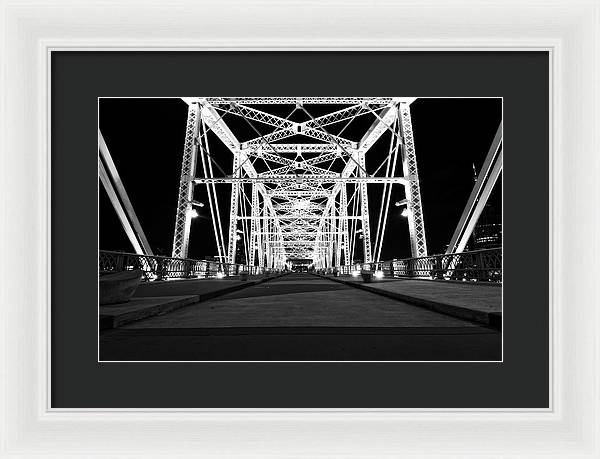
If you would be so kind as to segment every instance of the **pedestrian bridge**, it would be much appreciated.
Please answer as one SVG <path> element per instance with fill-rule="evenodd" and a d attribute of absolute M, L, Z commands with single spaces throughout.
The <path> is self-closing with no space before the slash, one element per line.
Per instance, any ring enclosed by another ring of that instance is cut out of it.
<path fill-rule="evenodd" d="M 109 361 L 138 360 L 179 360 L 202 361 L 225 360 L 278 361 L 318 360 L 371 360 L 390 361 L 413 360 L 501 360 L 501 284 L 482 284 L 399 278 L 381 279 L 367 283 L 360 278 L 342 275 L 337 277 L 310 273 L 255 274 L 244 281 L 236 277 L 149 282 L 141 285 L 129 305 L 100 306 L 100 360 Z"/>
<path fill-rule="evenodd" d="M 476 251 L 367 263 L 358 263 L 327 268 L 311 268 L 316 274 L 345 275 L 356 277 L 371 273 L 374 279 L 406 278 L 427 279 L 496 283 L 502 283 L 502 249 L 487 249 Z M 291 271 L 287 266 L 283 269 L 267 268 L 262 266 L 226 263 L 217 261 L 185 259 L 108 251 L 99 251 L 99 274 L 138 269 L 142 270 L 144 281 L 186 279 L 199 278 L 203 279 L 276 273 L 283 273 Z"/>
<path fill-rule="evenodd" d="M 156 256 L 151 248 L 109 150 L 110 141 L 99 132 L 99 177 L 132 246 L 133 253 L 99 251 L 99 275 L 138 270 L 143 280 L 130 303 L 100 306 L 101 356 L 103 360 L 200 360 L 413 360 L 497 360 L 501 357 L 502 249 L 465 249 L 502 169 L 502 123 L 497 128 L 482 166 L 469 186 L 473 187 L 444 254 L 429 255 L 411 113 L 412 97 L 276 97 L 260 98 L 186 97 L 187 112 L 179 188 L 171 191 L 177 203 L 171 257 Z M 403 196 L 393 204 L 406 220 L 411 257 L 398 259 L 382 251 L 393 196 Z M 192 222 L 201 206 L 209 208 L 216 254 L 207 260 L 189 257 Z M 378 200 L 369 199 L 369 190 L 383 186 Z M 201 190 L 207 202 L 198 202 L 196 191 Z"/>
<path fill-rule="evenodd" d="M 248 272 L 291 269 L 298 260 L 305 260 L 316 270 L 356 271 L 356 260 L 361 260 L 362 270 L 412 272 L 446 276 L 446 268 L 459 269 L 453 260 L 429 267 L 424 217 L 410 106 L 416 98 L 396 97 L 278 97 L 258 98 L 184 97 L 188 110 L 172 246 L 172 257 L 168 267 L 180 266 L 184 276 L 211 272 L 202 263 L 190 266 L 188 258 L 192 219 L 198 216 L 197 209 L 209 204 L 216 256 L 222 267 L 216 271 L 229 276 L 234 266 L 245 265 Z M 472 191 L 446 250 L 452 256 L 463 252 L 502 168 L 502 126 L 500 122 Z M 131 203 L 103 135 L 99 132 L 99 176 L 136 253 L 149 256 L 154 254 Z M 418 266 L 380 264 L 391 199 L 397 193 L 404 195 L 393 205 L 401 208 L 408 225 L 411 254 Z M 384 186 L 378 202 L 369 201 L 369 190 L 376 186 Z M 228 188 L 228 201 L 219 200 L 217 186 Z M 195 191 L 205 187 L 207 203 L 197 201 Z M 378 222 L 370 221 L 375 214 Z"/>

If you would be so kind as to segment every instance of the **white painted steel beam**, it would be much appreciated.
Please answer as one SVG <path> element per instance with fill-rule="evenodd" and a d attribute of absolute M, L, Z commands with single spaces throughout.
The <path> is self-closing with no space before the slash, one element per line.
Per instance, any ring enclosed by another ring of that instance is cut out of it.
<path fill-rule="evenodd" d="M 420 257 L 427 256 L 427 249 L 423 210 L 422 209 L 420 187 L 412 127 L 412 123 L 409 104 L 401 103 L 399 106 L 399 123 L 402 140 L 401 156 L 404 176 L 410 179 L 405 186 L 405 193 L 407 201 L 409 232 L 410 236 L 412 257 Z"/>
<path fill-rule="evenodd" d="M 215 183 L 269 183 L 276 182 L 280 184 L 284 184 L 288 182 L 299 183 L 299 184 L 312 182 L 323 183 L 359 183 L 382 184 L 387 183 L 408 184 L 409 180 L 404 177 L 346 177 L 318 175 L 311 175 L 307 174 L 298 176 L 288 175 L 283 175 L 251 177 L 226 177 L 204 178 L 197 178 L 193 181 L 198 184 Z"/>
<path fill-rule="evenodd" d="M 502 170 L 503 161 L 502 160 L 503 153 L 502 142 L 502 121 L 498 127 L 495 135 L 479 175 L 458 223 L 446 252 L 447 253 L 462 253 L 485 206 L 496 182 Z"/>
<path fill-rule="evenodd" d="M 199 111 L 199 104 L 193 103 L 188 106 L 188 112 L 180 179 L 172 252 L 172 257 L 177 258 L 187 258 L 188 254 L 188 247 L 191 223 L 191 216 L 194 185 L 193 180 L 195 174 L 198 146 L 198 133 L 200 120 Z"/>
<path fill-rule="evenodd" d="M 278 105 L 282 104 L 291 105 L 296 105 L 297 103 L 306 104 L 316 104 L 320 105 L 324 104 L 347 105 L 351 105 L 363 103 L 370 104 L 388 104 L 395 100 L 413 101 L 417 98 L 372 97 L 230 97 L 210 97 L 205 99 L 213 104 L 228 104 L 232 101 L 243 104 L 250 105 Z M 182 98 L 188 103 L 199 98 Z"/>
<path fill-rule="evenodd" d="M 186 184 L 185 191 L 197 184 L 206 184 L 214 199 L 209 204 L 216 203 L 215 184 L 231 185 L 230 213 L 226 257 L 229 262 L 235 261 L 237 237 L 244 242 L 249 263 L 267 267 L 283 266 L 291 256 L 313 259 L 315 265 L 329 267 L 352 261 L 354 231 L 359 228 L 362 233 L 364 261 L 372 261 L 368 190 L 371 185 L 381 184 L 390 187 L 394 182 L 409 187 L 419 177 L 405 172 L 403 177 L 377 176 L 368 172 L 366 157 L 373 146 L 398 118 L 399 105 L 408 106 L 414 98 L 369 97 L 333 98 L 233 98 L 209 97 L 184 99 L 196 112 L 208 131 L 212 131 L 229 150 L 234 158 L 230 176 L 217 166 L 224 176 L 215 177 L 212 170 L 214 159 L 209 152 L 206 135 L 202 133 L 200 139 L 207 148 L 203 159 L 211 168 L 203 167 L 204 177 L 193 176 Z M 341 128 L 362 115 L 377 118 L 358 142 L 343 137 L 343 129 L 334 134 L 324 128 L 337 122 Z M 228 120 L 243 118 L 258 137 L 241 143 L 235 132 L 240 122 L 230 124 Z M 315 117 L 304 107 L 313 104 L 329 104 L 348 105 Z M 296 135 L 317 139 L 320 143 L 277 143 Z M 303 122 L 292 121 L 295 110 L 303 111 L 311 119 Z M 268 107 L 274 104 L 290 104 L 289 108 L 272 113 Z M 189 241 L 183 225 L 184 245 Z M 348 200 L 348 187 L 352 196 Z M 349 206 L 354 208 L 352 215 Z"/>
<path fill-rule="evenodd" d="M 154 255 L 141 226 L 117 169 L 113 161 L 105 141 L 101 132 L 98 132 L 99 150 L 99 177 L 105 189 L 121 223 L 136 253 L 144 255 Z"/>

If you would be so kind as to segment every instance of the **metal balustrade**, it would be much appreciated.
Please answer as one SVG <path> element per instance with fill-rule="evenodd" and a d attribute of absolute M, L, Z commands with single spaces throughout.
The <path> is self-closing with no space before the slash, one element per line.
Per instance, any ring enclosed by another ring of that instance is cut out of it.
<path fill-rule="evenodd" d="M 141 269 L 144 275 L 143 280 L 147 281 L 183 278 L 212 278 L 234 276 L 246 272 L 251 275 L 262 274 L 266 272 L 264 267 L 236 264 L 232 264 L 213 261 L 142 255 L 112 251 L 99 251 L 99 271 L 100 275 L 128 270 Z"/>
<path fill-rule="evenodd" d="M 451 254 L 446 254 L 369 263 L 360 263 L 352 265 L 345 265 L 338 268 L 340 275 L 358 275 L 362 270 L 377 271 L 383 271 L 385 278 L 397 277 L 422 278 L 467 281 L 481 281 L 502 283 L 502 248 L 494 248 Z M 336 268 L 330 268 L 331 272 Z"/>
<path fill-rule="evenodd" d="M 362 263 L 340 266 L 336 268 L 329 268 L 325 271 L 330 274 L 336 270 L 342 275 L 359 275 L 361 271 L 382 271 L 385 278 L 399 277 L 469 281 L 502 282 L 502 248 L 496 248 L 451 254 L 446 254 L 369 263 Z M 251 275 L 263 274 L 268 271 L 263 267 L 213 261 L 142 255 L 111 251 L 99 251 L 99 274 L 103 274 L 136 269 L 142 269 L 145 281 L 185 278 L 210 278 L 235 276 L 245 272 Z"/>

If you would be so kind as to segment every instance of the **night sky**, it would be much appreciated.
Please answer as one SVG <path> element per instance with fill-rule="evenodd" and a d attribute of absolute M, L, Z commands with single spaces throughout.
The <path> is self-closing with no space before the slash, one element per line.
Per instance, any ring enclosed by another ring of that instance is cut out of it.
<path fill-rule="evenodd" d="M 155 254 L 170 256 L 172 243 L 188 105 L 182 99 L 99 99 L 99 125 L 106 142 L 142 227 Z M 502 99 L 418 99 L 411 106 L 412 121 L 419 173 L 428 248 L 429 254 L 444 253 L 473 187 L 473 164 L 480 170 L 502 116 Z M 404 198 L 403 185 L 394 185 L 381 260 L 410 257 L 410 246 L 407 221 L 400 214 L 401 209 L 393 206 L 394 201 Z M 99 185 L 99 245 L 101 250 L 134 252 L 102 185 Z M 217 253 L 205 186 L 196 186 L 195 199 L 205 203 L 205 207 L 197 209 L 201 216 L 192 220 L 189 257 L 200 259 Z M 391 134 L 384 134 L 366 155 L 367 169 L 371 173 L 387 155 Z M 232 155 L 212 133 L 209 138 L 212 154 L 227 173 L 231 173 Z M 373 243 L 383 185 L 369 185 L 370 213 Z M 228 225 L 230 185 L 217 185 L 224 233 Z M 257 136 L 243 121 L 232 116 L 224 119 L 228 124 L 234 123 L 239 140 L 244 141 Z M 372 122 L 366 118 L 345 131 L 343 135 L 351 140 L 358 140 Z M 501 181 L 500 177 L 489 201 L 497 209 L 501 208 Z M 314 117 L 341 107 L 306 106 Z M 287 105 L 271 112 L 285 117 L 292 110 Z M 290 138 L 281 142 L 295 143 L 298 139 Z M 401 164 L 396 173 L 401 176 Z M 291 117 L 295 122 L 305 120 Z M 333 126 L 329 132 L 336 134 Z M 222 176 L 216 169 L 215 176 Z"/>

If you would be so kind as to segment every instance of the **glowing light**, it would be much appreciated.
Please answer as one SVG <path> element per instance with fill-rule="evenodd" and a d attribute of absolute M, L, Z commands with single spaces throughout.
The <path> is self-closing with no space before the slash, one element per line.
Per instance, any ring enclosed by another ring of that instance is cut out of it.
<path fill-rule="evenodd" d="M 376 270 L 378 271 L 375 271 L 374 276 L 375 278 L 379 278 L 380 279 L 384 277 L 384 272 L 380 270 Z"/>
<path fill-rule="evenodd" d="M 194 209 L 190 209 L 188 212 L 188 214 L 191 218 L 195 218 L 199 216 L 198 212 Z"/>
<path fill-rule="evenodd" d="M 241 235 L 237 234 L 236 236 L 236 240 L 239 240 L 237 241 L 241 240 Z"/>
<path fill-rule="evenodd" d="M 399 202 L 395 202 L 395 204 L 393 204 L 397 207 L 400 207 L 401 205 L 401 203 Z"/>
<path fill-rule="evenodd" d="M 351 273 L 353 277 L 358 277 L 360 275 L 360 271 L 355 270 L 354 269 Z"/>
<path fill-rule="evenodd" d="M 293 205 L 293 209 L 298 210 L 305 210 L 309 208 L 310 206 L 310 201 L 308 200 L 299 200 L 301 201 L 296 201 Z"/>
<path fill-rule="evenodd" d="M 406 208 L 404 208 L 401 213 L 402 218 L 403 217 L 407 217 L 409 213 L 409 210 Z"/>
<path fill-rule="evenodd" d="M 225 274 L 224 273 L 219 271 L 218 273 L 217 271 L 216 277 L 219 279 L 221 279 L 225 277 Z"/>

